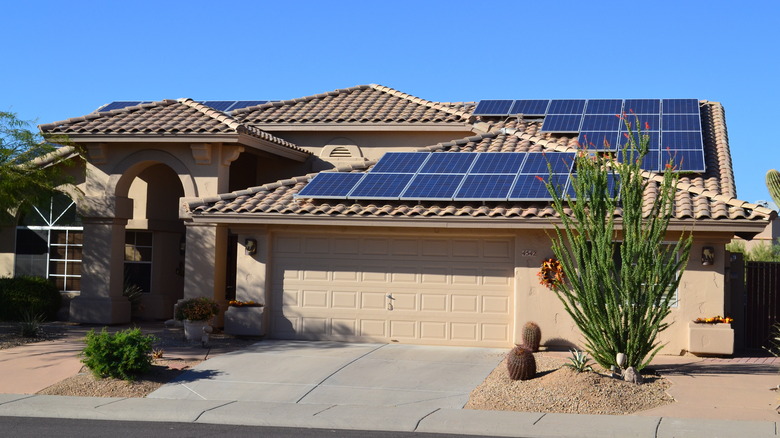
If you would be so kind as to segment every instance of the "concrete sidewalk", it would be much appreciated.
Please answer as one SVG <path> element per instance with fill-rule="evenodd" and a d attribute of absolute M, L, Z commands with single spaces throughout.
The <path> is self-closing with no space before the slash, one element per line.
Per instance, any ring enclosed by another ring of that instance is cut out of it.
<path fill-rule="evenodd" d="M 444 433 L 483 436 L 539 437 L 618 438 L 701 438 L 753 438 L 776 437 L 777 424 L 773 422 L 708 420 L 629 416 L 608 416 L 480 411 L 456 409 L 432 409 L 419 406 L 404 407 L 279 403 L 239 401 L 184 400 L 71 397 L 0 394 L 0 416 L 43 417 L 102 420 L 186 422 L 256 426 L 299 427 L 309 428 Z"/>

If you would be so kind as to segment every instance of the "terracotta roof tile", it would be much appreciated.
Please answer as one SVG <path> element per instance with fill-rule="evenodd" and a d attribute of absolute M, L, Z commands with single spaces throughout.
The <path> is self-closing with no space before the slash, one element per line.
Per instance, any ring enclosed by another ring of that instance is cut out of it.
<path fill-rule="evenodd" d="M 396 124 L 465 123 L 470 113 L 456 106 L 445 105 L 415 97 L 381 85 L 363 85 L 296 99 L 272 102 L 257 106 L 240 109 L 232 112 L 233 117 L 245 123 L 256 125 L 279 124 L 308 124 L 331 123 L 335 124 L 366 123 Z"/>

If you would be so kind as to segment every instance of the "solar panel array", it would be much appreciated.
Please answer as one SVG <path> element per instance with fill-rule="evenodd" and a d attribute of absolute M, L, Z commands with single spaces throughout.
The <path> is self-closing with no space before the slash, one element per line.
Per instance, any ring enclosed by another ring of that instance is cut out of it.
<path fill-rule="evenodd" d="M 528 152 L 448 153 L 404 152 L 390 152 L 385 154 L 368 173 L 340 173 L 324 172 L 316 175 L 295 197 L 305 198 L 368 200 L 455 201 L 518 201 L 551 200 L 545 183 L 550 180 L 560 195 L 574 195 L 571 187 L 570 176 L 574 163 L 574 153 L 534 153 Z"/>
<path fill-rule="evenodd" d="M 222 112 L 228 112 L 239 109 L 268 103 L 268 101 L 260 100 L 234 101 L 236 100 L 224 101 L 214 100 L 216 101 L 197 101 L 200 103 Z M 115 101 L 101 107 L 96 111 L 100 112 L 104 112 L 147 103 L 152 103 L 152 101 Z"/>
<path fill-rule="evenodd" d="M 669 163 L 680 171 L 705 172 L 703 140 L 698 99 L 568 99 L 564 100 L 482 100 L 476 107 L 473 115 L 494 116 L 520 115 L 545 117 L 540 132 L 563 133 L 577 133 L 579 143 L 595 150 L 616 151 L 626 145 L 629 136 L 625 120 L 631 123 L 635 131 L 637 121 L 643 133 L 650 136 L 649 151 L 643 163 L 646 170 L 663 171 Z M 620 114 L 627 114 L 624 121 Z"/>

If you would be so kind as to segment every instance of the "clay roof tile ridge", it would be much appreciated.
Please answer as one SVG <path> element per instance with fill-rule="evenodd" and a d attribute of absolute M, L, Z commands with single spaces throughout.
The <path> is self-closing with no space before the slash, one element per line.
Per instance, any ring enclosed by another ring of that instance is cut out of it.
<path fill-rule="evenodd" d="M 377 84 L 371 84 L 368 86 L 374 89 L 397 97 L 402 98 L 421 105 L 450 114 L 458 116 L 466 120 L 471 114 L 468 112 L 460 110 L 435 102 L 427 100 L 384 86 Z"/>

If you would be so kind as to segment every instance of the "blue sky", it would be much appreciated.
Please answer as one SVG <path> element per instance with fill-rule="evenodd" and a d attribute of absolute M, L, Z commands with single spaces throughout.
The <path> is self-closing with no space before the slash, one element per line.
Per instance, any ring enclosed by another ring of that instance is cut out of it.
<path fill-rule="evenodd" d="M 3 61 L 0 71 L 0 110 L 16 112 L 21 118 L 46 123 L 86 114 L 113 100 L 153 100 L 188 97 L 198 100 L 269 100 L 288 99 L 361 84 L 378 83 L 433 101 L 474 101 L 482 99 L 571 98 L 694 98 L 721 102 L 725 107 L 739 198 L 748 201 L 771 200 L 763 182 L 766 170 L 780 167 L 780 144 L 774 129 L 780 122 L 780 45 L 780 2 L 682 1 L 628 2 L 600 1 L 396 1 L 392 2 L 348 1 L 77 1 L 29 1 L 4 3 L 0 21 Z"/>

